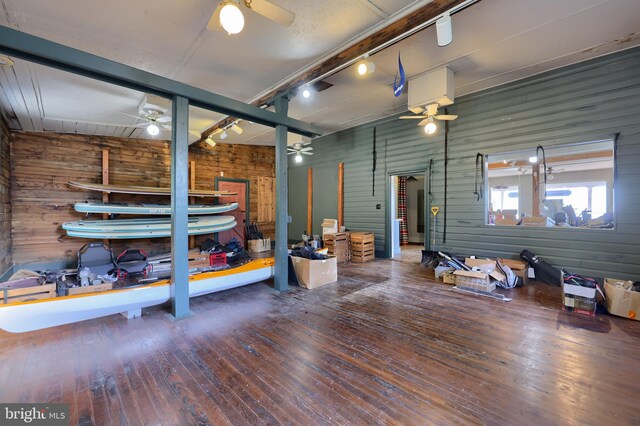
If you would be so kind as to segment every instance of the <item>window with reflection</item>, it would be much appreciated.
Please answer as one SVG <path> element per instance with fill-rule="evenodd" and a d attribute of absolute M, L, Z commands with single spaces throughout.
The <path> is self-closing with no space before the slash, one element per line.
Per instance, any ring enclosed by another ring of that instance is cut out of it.
<path fill-rule="evenodd" d="M 504 226 L 528 226 L 591 229 L 610 229 L 614 227 L 613 201 L 614 156 L 614 144 L 612 140 L 606 140 L 567 145 L 543 147 L 539 149 L 534 148 L 526 150 L 488 155 L 486 159 L 487 165 L 488 204 L 487 223 L 491 225 Z"/>

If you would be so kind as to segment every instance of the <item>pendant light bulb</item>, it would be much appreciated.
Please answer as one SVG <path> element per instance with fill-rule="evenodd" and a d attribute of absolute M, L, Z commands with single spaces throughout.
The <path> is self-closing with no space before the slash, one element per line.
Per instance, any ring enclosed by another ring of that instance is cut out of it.
<path fill-rule="evenodd" d="M 301 163 L 302 161 L 302 155 L 298 153 L 297 155 L 296 153 L 295 159 L 294 157 L 296 163 Z"/>
<path fill-rule="evenodd" d="M 237 34 L 241 32 L 244 26 L 244 17 L 240 9 L 235 1 L 227 1 L 225 5 L 221 8 L 220 13 L 220 24 L 225 31 L 230 35 Z"/>
<path fill-rule="evenodd" d="M 432 135 L 436 132 L 437 128 L 437 126 L 435 122 L 434 122 L 432 118 L 424 127 L 425 133 L 428 135 Z"/>
<path fill-rule="evenodd" d="M 149 135 L 154 136 L 158 135 L 160 131 L 159 127 L 155 124 L 154 123 L 150 123 L 147 127 L 147 129 L 146 129 Z"/>

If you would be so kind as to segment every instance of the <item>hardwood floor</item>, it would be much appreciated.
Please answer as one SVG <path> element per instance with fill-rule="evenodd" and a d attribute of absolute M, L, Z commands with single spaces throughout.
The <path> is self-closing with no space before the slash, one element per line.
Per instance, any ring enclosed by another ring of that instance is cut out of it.
<path fill-rule="evenodd" d="M 375 263 L 340 265 L 340 282 L 309 291 L 297 287 L 285 294 L 276 294 L 265 282 L 191 300 L 195 317 L 176 322 L 168 321 L 165 309 L 147 310 L 142 318 L 129 320 L 116 316 L 24 334 L 0 333 L 0 402 L 69 402 L 72 424 L 120 425 L 163 424 L 304 424 L 638 424 L 640 417 L 640 322 L 600 314 L 595 318 L 559 311 L 560 290 L 540 283 L 509 292 L 515 300 L 508 303 L 458 293 L 449 286 L 428 282 L 420 265 L 378 259 Z"/>

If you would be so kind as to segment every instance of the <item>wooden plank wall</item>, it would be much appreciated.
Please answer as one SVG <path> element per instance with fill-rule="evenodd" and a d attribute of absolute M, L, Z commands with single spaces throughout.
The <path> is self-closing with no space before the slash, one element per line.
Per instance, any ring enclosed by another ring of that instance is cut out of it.
<path fill-rule="evenodd" d="M 0 118 L 0 274 L 7 270 L 12 265 L 11 246 L 11 203 L 10 170 L 10 146 L 9 129 L 3 118 Z"/>
<path fill-rule="evenodd" d="M 110 184 L 132 184 L 150 186 L 170 186 L 170 150 L 168 141 L 160 141 L 68 134 L 24 132 L 13 132 L 11 136 L 11 181 L 13 217 L 12 223 L 13 241 L 13 259 L 16 264 L 65 260 L 72 263 L 76 261 L 76 253 L 88 240 L 67 237 L 61 227 L 63 222 L 83 219 L 82 215 L 73 210 L 73 203 L 86 200 L 102 201 L 102 194 L 98 192 L 84 191 L 68 187 L 67 182 L 73 180 L 92 182 L 102 182 L 102 149 L 108 149 L 110 153 Z M 190 160 L 196 162 L 196 180 L 198 189 L 212 188 L 218 164 L 225 169 L 225 177 L 248 177 L 252 179 L 251 200 L 251 217 L 257 217 L 257 179 L 260 174 L 272 176 L 274 172 L 274 147 L 230 146 L 215 147 L 220 155 L 220 162 L 212 153 L 199 148 L 191 148 Z M 137 240 L 111 240 L 112 248 L 116 255 L 127 247 L 141 248 L 152 254 L 170 251 L 170 238 Z M 114 202 L 169 202 L 158 197 L 121 194 L 110 194 L 110 200 Z M 265 224 L 265 230 L 274 229 L 274 224 Z M 197 244 L 206 237 L 195 240 Z"/>

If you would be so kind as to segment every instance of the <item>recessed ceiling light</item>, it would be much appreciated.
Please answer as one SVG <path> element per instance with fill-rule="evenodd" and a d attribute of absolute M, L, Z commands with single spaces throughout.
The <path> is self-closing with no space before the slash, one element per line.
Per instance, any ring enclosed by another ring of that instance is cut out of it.
<path fill-rule="evenodd" d="M 4 55 L 0 55 L 0 66 L 3 67 L 10 67 L 14 65 L 14 61 L 9 58 L 9 57 Z"/>

